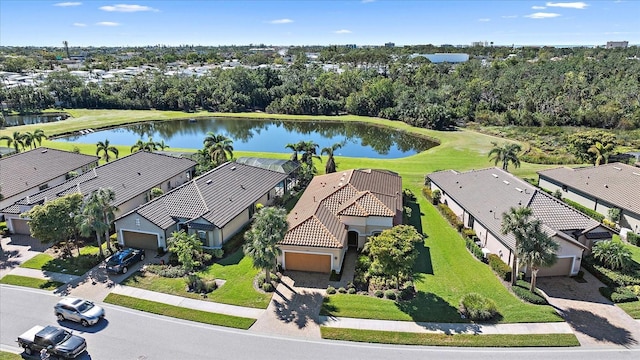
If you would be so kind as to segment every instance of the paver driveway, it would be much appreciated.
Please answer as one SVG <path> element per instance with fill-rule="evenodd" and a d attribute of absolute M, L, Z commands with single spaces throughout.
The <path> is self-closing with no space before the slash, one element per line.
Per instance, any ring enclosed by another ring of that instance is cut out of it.
<path fill-rule="evenodd" d="M 548 295 L 548 300 L 565 319 L 574 330 L 575 334 L 583 347 L 608 346 L 640 347 L 640 322 L 633 319 L 621 309 L 600 294 L 598 289 L 604 285 L 592 275 L 584 270 L 584 282 L 579 282 L 572 278 L 564 277 L 539 278 L 537 286 Z"/>

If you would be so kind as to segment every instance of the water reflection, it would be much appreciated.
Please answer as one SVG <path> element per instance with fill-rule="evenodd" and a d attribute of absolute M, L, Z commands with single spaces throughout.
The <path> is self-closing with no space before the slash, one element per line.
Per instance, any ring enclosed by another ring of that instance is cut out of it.
<path fill-rule="evenodd" d="M 70 115 L 63 113 L 46 113 L 48 114 L 25 115 L 9 115 L 5 116 L 5 126 L 9 127 L 14 126 L 26 125 L 35 124 L 47 123 L 60 121 L 66 119 Z"/>
<path fill-rule="evenodd" d="M 319 144 L 321 149 L 341 142 L 343 146 L 336 155 L 356 157 L 383 158 L 395 158 L 407 156 L 429 149 L 437 144 L 424 138 L 415 136 L 399 130 L 360 123 L 346 122 L 306 121 L 255 120 L 227 118 L 207 118 L 195 120 L 191 119 L 133 124 L 129 126 L 69 137 L 63 140 L 86 143 L 94 143 L 108 139 L 111 144 L 131 146 L 139 139 L 147 140 L 150 136 L 155 141 L 163 140 L 172 148 L 201 149 L 207 132 L 226 135 L 233 140 L 234 149 L 242 151 L 287 152 L 285 145 L 292 142 L 312 140 Z"/>

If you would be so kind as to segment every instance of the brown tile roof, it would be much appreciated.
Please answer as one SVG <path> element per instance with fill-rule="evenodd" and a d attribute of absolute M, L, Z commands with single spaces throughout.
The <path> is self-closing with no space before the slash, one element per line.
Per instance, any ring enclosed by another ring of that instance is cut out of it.
<path fill-rule="evenodd" d="M 542 177 L 548 178 L 556 182 L 590 195 L 594 197 L 605 201 L 615 206 L 635 213 L 640 215 L 640 179 L 640 169 L 636 167 L 620 163 L 609 163 L 611 164 L 573 169 L 564 167 L 540 171 L 537 173 Z"/>
<path fill-rule="evenodd" d="M 185 184 L 142 206 L 134 211 L 160 227 L 165 229 L 176 223 L 178 218 L 190 220 L 202 218 L 220 228 L 224 226 L 281 182 L 287 178 L 287 174 L 252 166 L 232 162 L 228 162 L 217 167 Z M 124 214 L 121 218 L 128 215 Z"/>
<path fill-rule="evenodd" d="M 115 193 L 115 200 L 113 205 L 118 206 L 146 192 L 171 178 L 194 168 L 196 163 L 192 160 L 184 158 L 177 158 L 143 151 L 139 151 L 132 154 L 101 165 L 62 184 L 48 189 L 18 201 L 18 204 L 30 205 L 41 203 L 46 200 L 51 200 L 64 195 L 77 192 L 88 194 L 100 188 L 112 188 Z M 3 211 L 9 213 L 9 208 Z"/>
<path fill-rule="evenodd" d="M 340 215 L 361 217 L 374 216 L 397 217 L 402 211 L 402 179 L 397 174 L 387 171 L 366 169 L 368 170 L 350 170 L 318 176 L 313 179 L 296 205 L 288 216 L 289 230 L 281 244 L 286 245 L 338 248 L 342 248 L 345 244 L 347 233 L 345 226 L 340 220 Z"/>
<path fill-rule="evenodd" d="M 2 192 L 5 198 L 11 197 L 48 182 L 55 178 L 82 167 L 95 162 L 97 166 L 98 157 L 42 147 L 0 158 L 0 184 L 2 184 Z"/>

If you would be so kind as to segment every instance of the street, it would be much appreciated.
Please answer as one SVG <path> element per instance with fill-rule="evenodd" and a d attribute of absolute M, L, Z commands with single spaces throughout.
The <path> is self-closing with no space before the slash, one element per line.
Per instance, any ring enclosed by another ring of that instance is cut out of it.
<path fill-rule="evenodd" d="M 102 321 L 93 327 L 85 328 L 78 324 L 65 321 L 62 326 L 87 339 L 88 351 L 78 359 L 121 360 L 188 359 L 251 359 L 280 360 L 288 358 L 317 360 L 335 358 L 369 359 L 414 358 L 453 359 L 468 358 L 476 360 L 523 359 L 540 359 L 542 354 L 545 359 L 579 360 L 614 359 L 637 359 L 640 355 L 640 349 L 628 350 L 612 348 L 583 349 L 579 348 L 563 349 L 534 349 L 456 348 L 380 345 L 318 340 L 310 341 L 302 339 L 275 337 L 169 318 L 100 303 L 106 309 L 106 321 Z M 0 284 L 0 346 L 2 350 L 16 349 L 16 337 L 34 325 L 59 325 L 53 313 L 53 306 L 59 298 L 49 292 Z"/>

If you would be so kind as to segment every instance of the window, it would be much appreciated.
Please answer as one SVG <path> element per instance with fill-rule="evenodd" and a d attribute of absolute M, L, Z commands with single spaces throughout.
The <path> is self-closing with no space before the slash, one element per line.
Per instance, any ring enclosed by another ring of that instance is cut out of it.
<path fill-rule="evenodd" d="M 205 231 L 199 230 L 197 233 L 198 237 L 205 247 L 206 245 L 207 247 L 207 232 Z"/>
<path fill-rule="evenodd" d="M 44 185 L 40 185 L 39 188 L 40 191 L 44 190 L 50 187 L 49 186 L 48 184 L 42 184 Z"/>
<path fill-rule="evenodd" d="M 473 216 L 469 216 L 468 220 L 468 224 L 467 225 L 469 228 L 473 229 L 474 224 L 475 220 Z"/>

